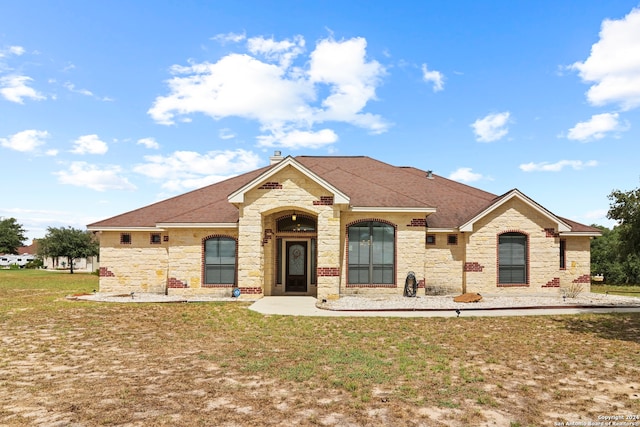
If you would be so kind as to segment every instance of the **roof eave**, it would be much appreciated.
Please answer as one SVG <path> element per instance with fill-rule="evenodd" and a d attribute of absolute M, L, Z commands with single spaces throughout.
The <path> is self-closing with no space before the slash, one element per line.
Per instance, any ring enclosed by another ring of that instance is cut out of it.
<path fill-rule="evenodd" d="M 570 237 L 568 236 L 575 237 L 579 236 L 584 237 L 601 237 L 603 233 L 599 232 L 595 232 L 591 231 L 578 232 L 570 231 L 568 232 L 560 232 L 559 235 L 561 237 Z"/>
<path fill-rule="evenodd" d="M 287 156 L 286 158 L 251 181 L 229 195 L 227 200 L 231 203 L 236 204 L 244 203 L 244 195 L 260 183 L 279 172 L 290 165 L 307 176 L 318 184 L 326 189 L 334 195 L 334 204 L 349 204 L 350 198 L 328 182 L 298 162 L 292 156 Z"/>
<path fill-rule="evenodd" d="M 474 224 L 479 220 L 487 215 L 499 207 L 505 204 L 515 198 L 519 199 L 538 212 L 552 221 L 557 223 L 557 229 L 559 233 L 571 231 L 571 227 L 565 222 L 555 215 L 543 208 L 518 190 L 512 190 L 499 200 L 492 204 L 468 221 L 459 227 L 460 231 L 465 232 L 472 232 Z"/>

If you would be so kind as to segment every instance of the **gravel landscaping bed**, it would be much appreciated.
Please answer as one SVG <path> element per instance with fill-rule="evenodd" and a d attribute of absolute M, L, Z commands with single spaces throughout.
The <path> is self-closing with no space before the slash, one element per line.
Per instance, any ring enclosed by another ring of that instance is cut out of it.
<path fill-rule="evenodd" d="M 324 309 L 340 311 L 347 310 L 415 310 L 478 309 L 512 308 L 533 307 L 592 307 L 596 306 L 615 307 L 622 307 L 627 306 L 640 307 L 640 298 L 590 293 L 586 293 L 573 298 L 564 298 L 557 296 L 484 296 L 481 301 L 472 303 L 457 303 L 453 301 L 454 295 L 446 296 L 418 296 L 414 297 L 392 296 L 345 296 L 333 301 L 319 302 L 317 306 Z M 169 296 L 161 294 L 147 293 L 121 294 L 93 293 L 92 294 L 72 295 L 66 298 L 79 300 L 109 302 L 130 303 L 174 303 L 226 301 L 230 302 L 239 301 L 249 302 L 251 301 L 229 297 L 221 298 L 202 296 Z"/>
<path fill-rule="evenodd" d="M 640 307 L 640 298 L 590 293 L 586 293 L 573 298 L 564 298 L 557 296 L 484 296 L 481 301 L 470 303 L 456 303 L 453 299 L 456 295 L 446 296 L 419 296 L 411 298 L 399 296 L 378 296 L 374 297 L 354 296 L 346 296 L 334 301 L 317 304 L 322 308 L 332 310 L 409 310 L 484 309 L 536 307 L 592 307 L 596 306 L 615 307 L 623 307 L 627 306 Z"/>

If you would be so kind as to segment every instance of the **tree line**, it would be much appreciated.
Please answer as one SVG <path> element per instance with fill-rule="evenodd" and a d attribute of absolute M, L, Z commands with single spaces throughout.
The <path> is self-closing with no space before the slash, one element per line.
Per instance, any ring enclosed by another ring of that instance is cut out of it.
<path fill-rule="evenodd" d="M 70 273 L 74 273 L 74 265 L 73 260 L 79 258 L 87 258 L 99 255 L 99 242 L 92 233 L 70 227 L 64 227 L 58 228 L 52 227 L 48 227 L 45 237 L 41 239 L 37 239 L 37 254 L 40 259 L 51 258 L 66 258 L 66 263 L 70 268 Z M 18 248 L 22 246 L 26 240 L 25 234 L 26 232 L 22 225 L 18 223 L 15 218 L 0 218 L 0 254 L 18 254 Z"/>
<path fill-rule="evenodd" d="M 611 202 L 607 217 L 617 221 L 617 225 L 611 228 L 594 225 L 602 231 L 602 236 L 591 241 L 591 268 L 592 274 L 603 274 L 606 283 L 622 285 L 627 284 L 640 284 L 640 187 L 629 191 L 613 190 L 608 197 Z"/>

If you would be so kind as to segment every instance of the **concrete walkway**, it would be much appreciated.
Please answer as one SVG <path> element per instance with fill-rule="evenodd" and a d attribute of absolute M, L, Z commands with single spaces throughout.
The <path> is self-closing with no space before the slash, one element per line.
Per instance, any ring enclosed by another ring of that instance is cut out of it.
<path fill-rule="evenodd" d="M 454 309 L 420 310 L 400 311 L 396 310 L 390 311 L 340 311 L 320 309 L 316 307 L 316 298 L 307 296 L 267 296 L 253 303 L 249 309 L 259 313 L 272 315 L 309 316 L 340 317 L 458 317 L 458 313 Z M 640 312 L 640 307 L 630 308 L 618 308 L 614 307 L 596 308 L 584 307 L 580 308 L 513 308 L 461 310 L 459 317 L 486 316 L 524 316 L 547 315 L 565 315 L 591 313 L 617 313 Z"/>

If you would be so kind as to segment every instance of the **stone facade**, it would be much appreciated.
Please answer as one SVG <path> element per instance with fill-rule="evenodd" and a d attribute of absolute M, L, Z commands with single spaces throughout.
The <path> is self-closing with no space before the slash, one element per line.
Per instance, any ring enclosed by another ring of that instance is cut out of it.
<path fill-rule="evenodd" d="M 568 268 L 560 269 L 560 238 L 554 230 L 555 225 L 537 209 L 519 199 L 514 199 L 501 206 L 476 223 L 472 233 L 466 233 L 466 264 L 473 263 L 483 268 L 467 269 L 464 275 L 466 292 L 475 292 L 487 294 L 541 294 L 557 293 L 559 288 L 568 287 L 573 281 L 590 274 L 590 239 L 586 237 L 567 237 L 566 262 Z M 517 232 L 527 236 L 528 254 L 527 284 L 505 285 L 498 284 L 498 240 L 500 233 Z M 586 291 L 590 291 L 590 279 L 585 285 Z"/>
<path fill-rule="evenodd" d="M 499 206 L 474 222 L 472 231 L 428 229 L 428 214 L 417 208 L 394 211 L 374 208 L 354 210 L 346 203 L 336 203 L 332 189 L 293 166 L 286 166 L 245 190 L 242 202 L 235 203 L 239 213 L 238 223 L 207 227 L 168 225 L 141 231 L 100 231 L 100 291 L 112 293 L 148 292 L 189 295 L 231 296 L 234 288 L 239 287 L 241 298 L 254 299 L 266 295 L 312 295 L 320 299 L 334 299 L 346 295 L 402 294 L 407 273 L 414 272 L 423 294 L 458 294 L 464 292 L 487 294 L 549 294 L 579 283 L 589 291 L 590 236 L 563 235 L 556 230 L 557 224 L 550 215 L 523 199 L 516 197 Z M 395 283 L 380 285 L 348 284 L 348 227 L 363 221 L 378 221 L 392 226 L 395 231 Z M 527 236 L 528 250 L 527 284 L 498 285 L 498 237 L 505 232 L 517 232 Z M 236 284 L 213 285 L 204 283 L 204 241 L 213 237 L 224 237 L 236 240 Z M 284 252 L 281 245 L 295 241 L 305 243 L 313 257 L 308 258 L 309 280 L 306 292 L 287 292 L 282 279 Z M 278 221 L 294 214 L 308 219 L 316 225 L 313 231 L 278 231 Z M 560 267 L 560 248 L 562 240 L 565 248 L 565 267 Z"/>

